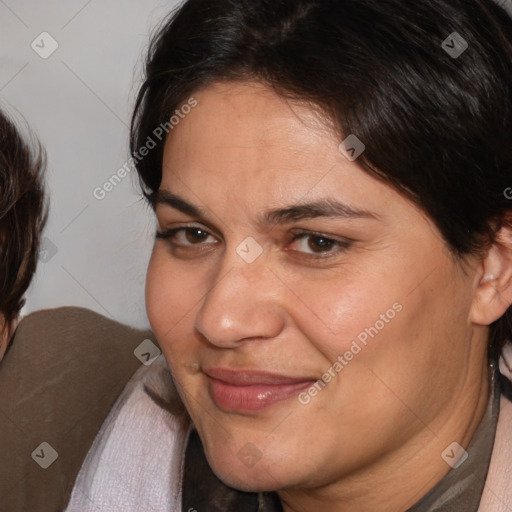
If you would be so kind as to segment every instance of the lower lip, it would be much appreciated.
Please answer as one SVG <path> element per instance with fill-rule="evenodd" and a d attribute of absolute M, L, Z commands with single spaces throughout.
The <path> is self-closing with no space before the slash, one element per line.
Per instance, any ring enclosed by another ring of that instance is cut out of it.
<path fill-rule="evenodd" d="M 234 385 L 215 379 L 208 377 L 210 394 L 218 407 L 229 412 L 253 412 L 262 410 L 274 404 L 288 399 L 299 394 L 303 390 L 308 388 L 314 383 L 313 381 L 301 382 L 290 384 L 269 385 L 259 384 L 244 386 Z"/>

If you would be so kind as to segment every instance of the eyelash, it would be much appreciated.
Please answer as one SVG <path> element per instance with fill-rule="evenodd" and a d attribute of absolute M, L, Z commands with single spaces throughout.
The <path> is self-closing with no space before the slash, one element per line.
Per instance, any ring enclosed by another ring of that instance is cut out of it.
<path fill-rule="evenodd" d="M 331 258 L 347 250 L 351 247 L 353 240 L 346 238 L 338 240 L 322 233 L 309 231 L 300 231 L 302 232 L 294 233 L 287 245 L 290 245 L 298 240 L 312 238 L 323 239 L 329 243 L 331 247 L 336 247 L 336 249 L 317 253 L 310 253 L 294 250 L 287 250 L 287 252 L 295 252 L 298 256 L 317 260 Z M 201 243 L 185 245 L 174 242 L 173 239 L 178 233 L 193 230 L 201 231 L 207 236 L 215 236 L 206 229 L 200 226 L 191 225 L 174 228 L 164 231 L 158 231 L 156 235 L 156 239 L 161 239 L 167 241 L 174 250 L 206 250 L 199 247 L 212 244 Z"/>
<path fill-rule="evenodd" d="M 349 249 L 354 241 L 345 238 L 342 240 L 338 240 L 322 233 L 307 231 L 303 231 L 301 232 L 295 233 L 289 243 L 290 244 L 302 239 L 321 239 L 328 242 L 330 247 L 334 247 L 334 250 L 323 251 L 317 252 L 319 253 L 288 250 L 290 252 L 295 252 L 302 257 L 305 257 L 319 260 L 320 259 L 325 259 L 335 257 Z"/>

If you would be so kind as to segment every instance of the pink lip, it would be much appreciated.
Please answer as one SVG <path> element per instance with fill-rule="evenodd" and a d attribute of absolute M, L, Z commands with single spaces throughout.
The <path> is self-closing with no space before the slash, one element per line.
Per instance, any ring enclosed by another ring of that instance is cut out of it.
<path fill-rule="evenodd" d="M 219 369 L 209 369 L 204 371 L 208 378 L 210 395 L 218 407 L 229 412 L 255 412 L 268 407 L 273 404 L 287 399 L 296 395 L 301 391 L 311 386 L 317 380 L 309 378 L 298 378 L 256 371 L 236 371 L 218 368 Z"/>

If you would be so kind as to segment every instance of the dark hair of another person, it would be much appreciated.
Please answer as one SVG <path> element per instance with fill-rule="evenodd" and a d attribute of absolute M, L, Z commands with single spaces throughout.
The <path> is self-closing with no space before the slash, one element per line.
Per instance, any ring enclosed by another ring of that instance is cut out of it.
<path fill-rule="evenodd" d="M 485 254 L 501 226 L 512 224 L 512 203 L 503 192 L 512 185 L 512 21 L 505 11 L 489 0 L 188 0 L 161 26 L 150 46 L 145 69 L 145 79 L 138 96 L 132 121 L 131 150 L 133 155 L 153 135 L 153 131 L 196 92 L 219 80 L 256 80 L 267 84 L 283 97 L 305 101 L 320 108 L 336 128 L 340 141 L 354 133 L 367 147 L 357 161 L 365 171 L 394 187 L 425 211 L 436 224 L 452 254 L 463 263 L 466 255 Z M 161 182 L 164 139 L 136 165 L 143 190 L 149 201 Z M 490 326 L 489 356 L 499 355 L 505 339 L 512 335 L 512 310 Z M 441 45 L 455 31 L 469 43 L 466 51 L 454 59 Z"/>
<path fill-rule="evenodd" d="M 46 221 L 47 215 L 43 183 L 43 174 L 45 167 L 45 153 L 37 143 L 33 148 L 22 137 L 13 122 L 0 111 L 0 312 L 8 322 L 16 318 L 24 302 L 23 297 L 31 281 L 36 269 L 40 237 Z"/>

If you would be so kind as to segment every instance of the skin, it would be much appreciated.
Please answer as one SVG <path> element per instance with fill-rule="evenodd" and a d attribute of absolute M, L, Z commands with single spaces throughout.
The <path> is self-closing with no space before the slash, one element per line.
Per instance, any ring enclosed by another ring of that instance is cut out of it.
<path fill-rule="evenodd" d="M 463 266 L 448 250 L 439 231 L 425 213 L 391 187 L 371 177 L 337 150 L 341 140 L 320 120 L 317 109 L 284 99 L 260 83 L 216 83 L 194 95 L 199 104 L 170 134 L 166 142 L 160 190 L 180 197 L 199 211 L 185 213 L 164 202 L 155 202 L 159 231 L 182 230 L 165 239 L 157 239 L 148 271 L 146 297 L 149 320 L 174 376 L 179 392 L 202 439 L 211 468 L 229 486 L 248 491 L 277 490 L 286 511 L 400 511 L 412 506 L 451 469 L 440 454 L 455 441 L 466 448 L 485 410 L 488 393 L 488 370 L 486 360 L 487 326 L 510 305 L 510 258 L 496 249 L 485 259 L 468 259 Z M 320 379 L 366 327 L 370 327 L 397 302 L 403 307 L 306 406 L 296 396 L 254 413 L 225 412 L 212 401 L 203 369 L 215 367 L 260 370 L 290 376 Z M 330 200 L 369 212 L 369 217 L 322 217 L 265 221 L 267 211 Z M 248 237 L 254 238 L 264 251 L 253 263 L 246 263 L 235 250 Z M 249 468 L 237 454 L 248 442 L 261 459 Z M 342 243 L 326 244 L 325 237 Z M 493 278 L 482 279 L 491 271 Z"/>
<path fill-rule="evenodd" d="M 11 322 L 6 322 L 4 315 L 0 315 L 0 361 L 2 360 L 8 347 L 13 334 L 16 328 L 18 323 L 17 319 Z"/>

